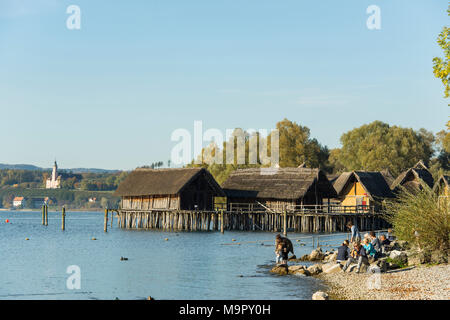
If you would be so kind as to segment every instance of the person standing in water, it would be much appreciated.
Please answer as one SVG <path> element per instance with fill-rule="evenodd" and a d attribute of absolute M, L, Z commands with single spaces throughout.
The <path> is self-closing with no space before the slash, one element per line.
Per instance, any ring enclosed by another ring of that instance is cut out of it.
<path fill-rule="evenodd" d="M 293 243 L 287 238 L 283 237 L 279 234 L 277 234 L 275 241 L 275 243 L 276 247 L 275 252 L 277 255 L 277 265 L 280 261 L 281 263 L 282 264 L 287 264 L 289 251 L 290 252 L 294 255 Z"/>
<path fill-rule="evenodd" d="M 351 233 L 351 237 L 350 241 L 351 243 L 356 242 L 360 242 L 361 240 L 361 236 L 358 229 L 356 225 L 355 224 L 354 226 L 352 221 L 350 221 L 347 223 L 347 227 L 350 229 Z"/>

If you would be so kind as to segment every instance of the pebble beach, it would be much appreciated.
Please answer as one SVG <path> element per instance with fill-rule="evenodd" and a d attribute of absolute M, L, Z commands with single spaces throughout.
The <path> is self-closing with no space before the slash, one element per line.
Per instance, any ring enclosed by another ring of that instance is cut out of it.
<path fill-rule="evenodd" d="M 450 267 L 448 264 L 429 266 L 424 265 L 397 270 L 393 270 L 386 273 L 376 275 L 382 278 L 378 281 L 372 274 L 339 273 L 327 274 L 321 274 L 317 277 L 324 281 L 329 288 L 328 293 L 331 299 L 346 300 L 450 300 Z"/>

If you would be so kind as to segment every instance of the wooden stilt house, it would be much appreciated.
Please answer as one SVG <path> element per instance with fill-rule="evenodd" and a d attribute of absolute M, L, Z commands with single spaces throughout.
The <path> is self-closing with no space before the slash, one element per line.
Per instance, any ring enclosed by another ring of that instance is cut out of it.
<path fill-rule="evenodd" d="M 381 172 L 354 171 L 352 172 L 344 172 L 337 178 L 333 185 L 343 206 L 354 206 L 357 212 L 361 212 L 378 211 L 382 206 L 384 200 L 394 198 L 394 196 L 385 178 Z"/>
<path fill-rule="evenodd" d="M 402 186 L 412 193 L 421 189 L 426 185 L 431 188 L 433 188 L 434 182 L 432 175 L 426 166 L 421 160 L 415 166 L 405 171 L 398 176 L 392 184 L 391 188 L 394 192 L 398 192 L 399 188 Z"/>
<path fill-rule="evenodd" d="M 251 211 L 263 208 L 270 210 L 280 211 L 294 209 L 297 207 L 311 207 L 323 205 L 324 199 L 335 198 L 337 195 L 332 185 L 321 170 L 302 167 L 296 168 L 279 168 L 266 171 L 263 169 L 243 169 L 237 170 L 231 174 L 227 180 L 223 183 L 222 187 L 227 197 L 228 211 L 238 210 L 243 207 L 247 207 Z"/>
<path fill-rule="evenodd" d="M 224 194 L 221 188 L 210 173 L 205 168 L 174 168 L 172 169 L 137 169 L 130 173 L 117 189 L 115 195 L 121 197 L 121 209 L 128 210 L 214 210 L 214 197 L 223 197 Z"/>

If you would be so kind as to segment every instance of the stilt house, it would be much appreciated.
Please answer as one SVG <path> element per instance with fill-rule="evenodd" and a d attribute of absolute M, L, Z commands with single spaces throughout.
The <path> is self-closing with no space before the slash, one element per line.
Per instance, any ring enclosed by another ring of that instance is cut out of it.
<path fill-rule="evenodd" d="M 121 209 L 140 210 L 197 210 L 214 210 L 214 197 L 223 197 L 224 194 L 221 188 L 210 173 L 205 168 L 174 168 L 172 169 L 137 169 L 130 173 L 117 189 L 115 195 L 121 197 Z"/>

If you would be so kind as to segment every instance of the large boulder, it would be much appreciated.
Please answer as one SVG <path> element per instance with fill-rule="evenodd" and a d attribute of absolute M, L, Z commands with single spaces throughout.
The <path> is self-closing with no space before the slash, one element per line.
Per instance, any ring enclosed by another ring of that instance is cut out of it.
<path fill-rule="evenodd" d="M 370 265 L 378 268 L 380 272 L 385 272 L 387 271 L 389 266 L 386 260 L 388 259 L 386 258 L 380 258 L 372 264 Z"/>
<path fill-rule="evenodd" d="M 431 256 L 430 257 L 431 263 L 440 264 L 448 263 L 448 257 L 446 253 L 444 251 L 440 250 L 436 250 L 431 252 Z"/>
<path fill-rule="evenodd" d="M 289 272 L 288 266 L 286 265 L 278 265 L 274 267 L 270 270 L 270 272 L 275 273 L 281 275 L 287 275 Z"/>
<path fill-rule="evenodd" d="M 325 261 L 327 262 L 336 261 L 337 257 L 337 252 L 334 252 L 330 254 L 325 257 L 324 260 Z"/>
<path fill-rule="evenodd" d="M 292 261 L 297 260 L 297 257 L 294 255 L 293 255 L 289 257 L 288 260 L 288 261 Z"/>
<path fill-rule="evenodd" d="M 328 274 L 337 273 L 342 271 L 342 265 L 338 263 L 329 263 L 322 265 L 322 272 Z"/>
<path fill-rule="evenodd" d="M 312 261 L 319 261 L 324 259 L 325 255 L 322 251 L 321 248 L 316 248 L 318 249 L 314 249 L 309 255 L 309 260 Z"/>
<path fill-rule="evenodd" d="M 329 297 L 327 293 L 320 291 L 316 292 L 315 292 L 312 297 L 312 300 L 329 300 Z"/>
<path fill-rule="evenodd" d="M 310 261 L 309 255 L 307 254 L 304 255 L 297 260 L 301 261 Z"/>
<path fill-rule="evenodd" d="M 288 270 L 289 274 L 299 275 L 303 275 L 308 276 L 310 275 L 309 271 L 305 269 L 305 267 L 301 265 L 297 265 L 293 266 L 289 266 Z"/>
<path fill-rule="evenodd" d="M 408 261 L 408 257 L 406 253 L 406 252 L 401 251 L 397 250 L 394 250 L 390 252 L 389 257 L 395 264 L 402 264 L 406 265 Z"/>
<path fill-rule="evenodd" d="M 322 268 L 320 264 L 316 264 L 314 265 L 313 265 L 307 268 L 307 272 L 308 270 L 311 275 L 317 275 L 322 272 Z"/>

